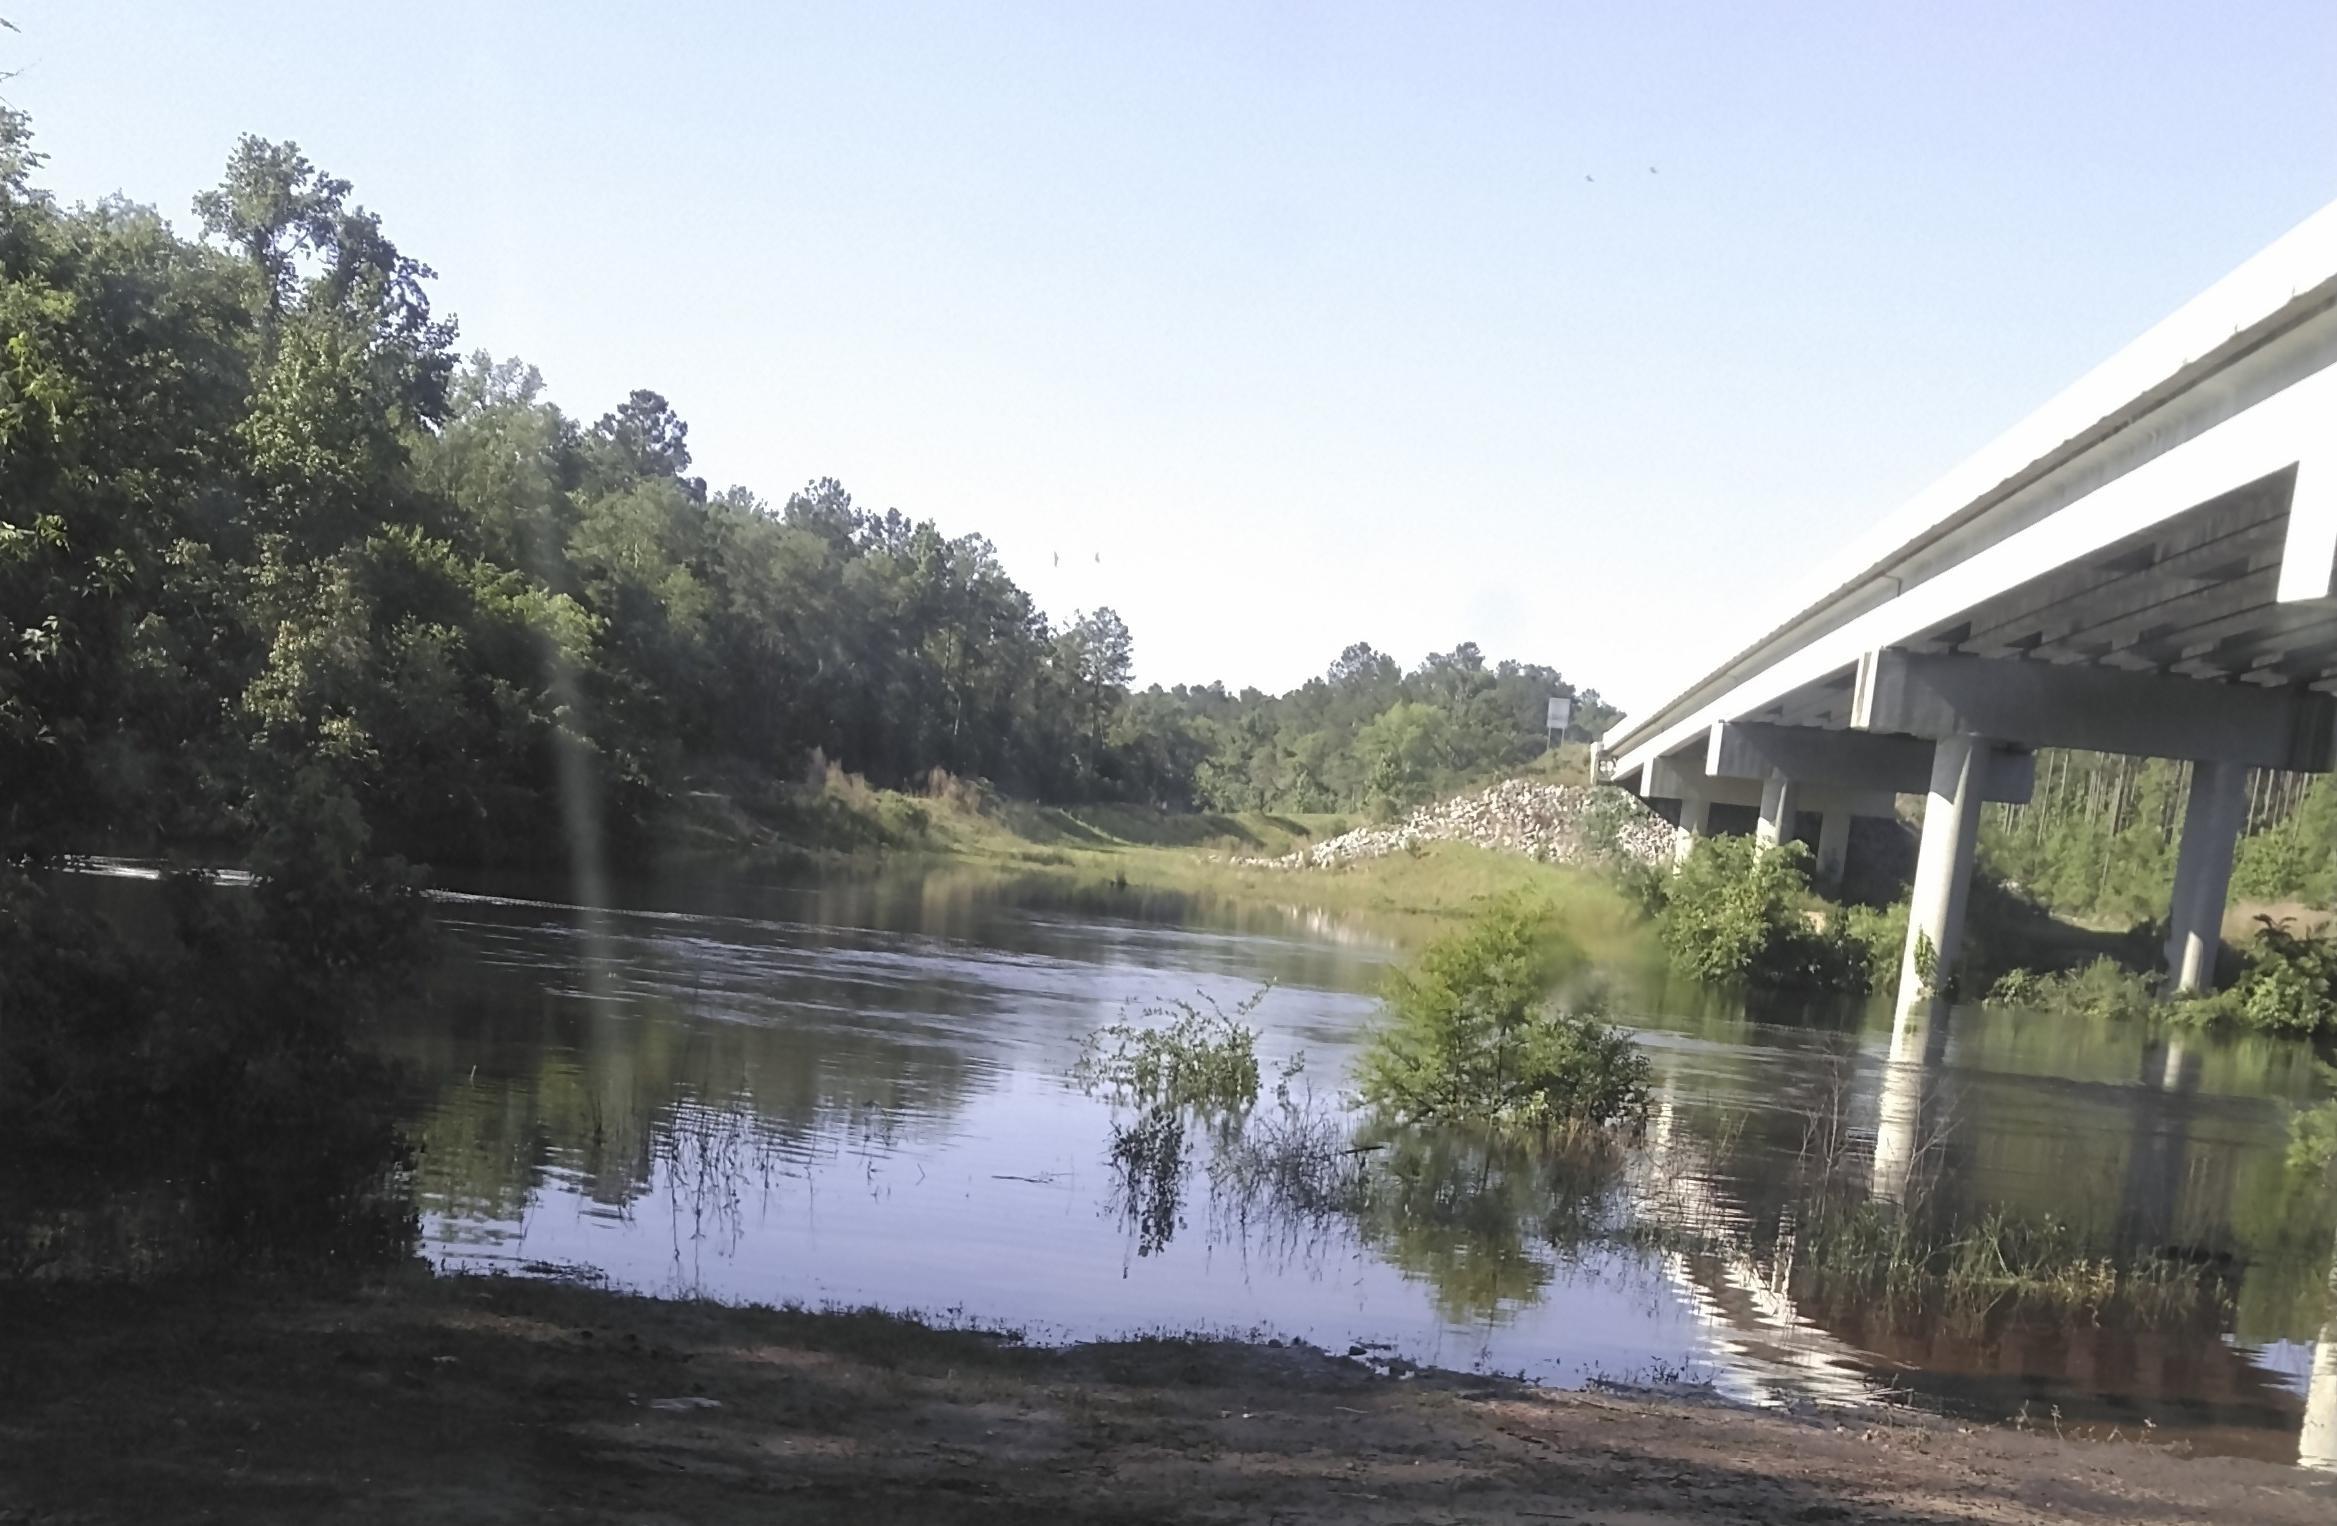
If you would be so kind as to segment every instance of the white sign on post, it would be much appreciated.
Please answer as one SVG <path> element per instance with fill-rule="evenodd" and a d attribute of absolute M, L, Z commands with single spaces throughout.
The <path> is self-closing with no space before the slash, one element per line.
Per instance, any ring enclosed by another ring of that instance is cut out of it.
<path fill-rule="evenodd" d="M 1573 702 L 1570 697 L 1553 697 L 1548 700 L 1547 728 L 1551 731 L 1562 735 L 1570 724 Z"/>

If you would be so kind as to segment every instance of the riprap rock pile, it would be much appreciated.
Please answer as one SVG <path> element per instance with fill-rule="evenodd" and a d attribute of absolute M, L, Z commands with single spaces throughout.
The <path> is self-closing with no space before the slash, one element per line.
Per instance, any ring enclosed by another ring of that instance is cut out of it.
<path fill-rule="evenodd" d="M 1490 850 L 1520 853 L 1545 862 L 1576 863 L 1611 857 L 1654 863 L 1667 861 L 1673 850 L 1673 829 L 1637 799 L 1618 789 L 1513 779 L 1479 792 L 1421 806 L 1400 824 L 1359 828 L 1278 857 L 1243 860 L 1250 864 L 1281 868 L 1327 868 L 1404 851 L 1416 843 L 1461 840 Z"/>

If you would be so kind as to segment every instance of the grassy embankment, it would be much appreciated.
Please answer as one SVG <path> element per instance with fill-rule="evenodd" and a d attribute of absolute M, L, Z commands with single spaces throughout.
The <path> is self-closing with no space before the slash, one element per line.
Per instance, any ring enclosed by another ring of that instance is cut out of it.
<path fill-rule="evenodd" d="M 1619 949 L 1642 935 L 1641 917 L 1604 876 L 1457 843 L 1438 843 L 1339 868 L 1294 870 L 1257 864 L 1363 824 L 1360 817 L 1333 814 L 1173 812 L 1132 805 L 1057 807 L 1002 800 L 953 780 L 917 795 L 874 788 L 850 776 L 833 773 L 821 789 L 743 785 L 732 779 L 694 791 L 680 802 L 665 836 L 677 853 L 761 863 L 959 867 L 1004 875 L 1037 875 L 1069 881 L 1131 884 L 1212 896 L 1389 917 L 1396 927 L 1426 933 L 1442 922 L 1520 891 L 1547 903 L 1576 939 L 1595 952 Z"/>

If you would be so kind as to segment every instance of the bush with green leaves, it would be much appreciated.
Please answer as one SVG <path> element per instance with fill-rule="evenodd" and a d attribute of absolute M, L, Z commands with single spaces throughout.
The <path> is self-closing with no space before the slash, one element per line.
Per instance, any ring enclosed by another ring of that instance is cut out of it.
<path fill-rule="evenodd" d="M 1651 920 L 1660 918 L 1667 904 L 1671 877 L 1670 865 L 1649 864 L 1633 858 L 1609 863 L 1608 870 L 1611 880 L 1623 898 L 1643 916 Z"/>
<path fill-rule="evenodd" d="M 1650 1065 L 1626 1032 L 1602 1022 L 1595 1010 L 1565 1011 L 1553 1000 L 1560 984 L 1583 969 L 1582 955 L 1552 927 L 1546 909 L 1513 898 L 1497 903 L 1466 927 L 1439 940 L 1387 983 L 1383 1018 L 1360 1065 L 1359 1080 L 1365 1102 L 1409 1122 L 1521 1124 L 1541 1129 L 1637 1126 L 1649 1107 Z"/>
<path fill-rule="evenodd" d="M 2258 916 L 2259 929 L 2246 952 L 2244 973 L 2230 991 L 2214 1001 L 2215 1014 L 2263 1031 L 2309 1036 L 2337 1030 L 2337 941 L 2324 932 L 2297 933 L 2286 919 Z"/>
<path fill-rule="evenodd" d="M 1196 993 L 1197 1001 L 1172 1000 L 1144 1009 L 1138 1021 L 1120 1020 L 1089 1033 L 1070 1074 L 1088 1092 L 1130 1105 L 1230 1109 L 1244 1108 L 1255 1101 L 1261 1077 L 1256 1052 L 1257 1031 L 1245 1022 L 1271 988 L 1263 988 L 1227 1012 L 1205 993 Z"/>
<path fill-rule="evenodd" d="M 1810 851 L 1799 842 L 1764 847 L 1749 837 L 1701 837 L 1665 888 L 1658 935 L 1671 964 L 1682 973 L 1710 981 L 1857 991 L 1869 988 L 1878 969 L 1894 968 L 1897 948 L 1881 951 L 1873 945 L 1888 923 L 1825 914 L 1823 904 L 1809 891 Z"/>
<path fill-rule="evenodd" d="M 2106 956 L 2073 970 L 2046 973 L 2024 968 L 2009 969 L 1994 982 L 1983 1001 L 1989 1007 L 2037 1011 L 2058 1015 L 2091 1018 L 2130 1019 L 2148 1017 L 2162 1009 L 2157 996 L 2157 977 L 2132 971 Z"/>
<path fill-rule="evenodd" d="M 2337 1030 L 2337 940 L 2325 933 L 2297 933 L 2287 921 L 2260 915 L 2260 929 L 2245 952 L 2242 973 L 2228 991 L 2162 1000 L 2157 972 L 2138 972 L 2106 956 L 2070 972 L 2042 973 L 2022 968 L 2008 971 L 1991 987 L 1986 1004 L 2079 1016 L 2128 1019 L 2158 1017 L 2191 1024 L 2234 1023 L 2266 1032 L 2309 1037 Z"/>
<path fill-rule="evenodd" d="M 1827 929 L 1836 946 L 1843 988 L 1887 991 L 1896 985 L 1901 958 L 1907 938 L 1910 915 L 1909 901 L 1900 900 L 1886 907 L 1845 906 L 1829 917 Z"/>
<path fill-rule="evenodd" d="M 2291 1119 L 2291 1136 L 2286 1160 L 2292 1169 L 2311 1171 L 2328 1169 L 2337 1159 L 2337 1098 L 2331 1098 L 2296 1112 Z M 2323 1064 L 2322 1070 L 2325 1081 L 2337 1083 L 2337 1070 Z"/>

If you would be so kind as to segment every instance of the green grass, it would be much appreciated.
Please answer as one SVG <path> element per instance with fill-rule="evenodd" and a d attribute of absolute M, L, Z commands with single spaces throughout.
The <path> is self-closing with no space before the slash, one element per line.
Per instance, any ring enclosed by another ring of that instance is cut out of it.
<path fill-rule="evenodd" d="M 1130 885 L 1356 915 L 1404 943 L 1424 943 L 1450 922 L 1520 892 L 1546 904 L 1572 937 L 1596 958 L 1638 950 L 1645 936 L 1645 920 L 1604 876 L 1455 843 L 1422 844 L 1413 851 L 1328 869 L 1275 869 L 1236 860 L 1275 857 L 1353 826 L 1350 816 L 1265 813 L 1177 813 L 1130 805 L 1051 807 L 1002 800 L 952 780 L 923 795 L 878 789 L 847 775 L 833 775 L 817 790 L 735 778 L 709 780 L 677 802 L 664 838 L 675 855 L 769 862 L 960 865 L 1059 878 L 1069 884 Z"/>

